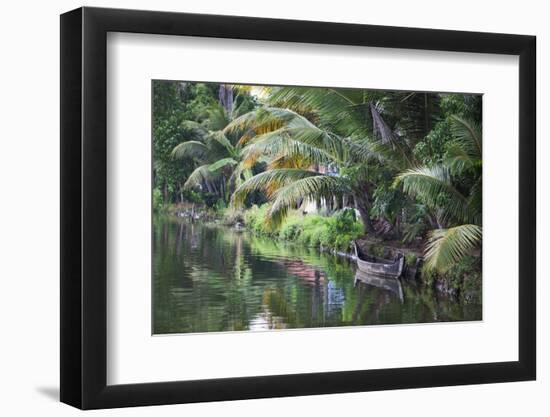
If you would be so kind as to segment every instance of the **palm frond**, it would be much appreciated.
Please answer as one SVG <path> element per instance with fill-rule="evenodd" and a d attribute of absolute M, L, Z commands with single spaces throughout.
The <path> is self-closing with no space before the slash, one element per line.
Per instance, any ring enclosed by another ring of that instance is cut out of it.
<path fill-rule="evenodd" d="M 467 121 L 455 115 L 451 116 L 452 125 L 451 126 L 453 135 L 458 142 L 466 149 L 468 149 L 468 154 L 473 155 L 480 159 L 482 154 L 482 135 L 480 126 L 472 121 Z"/>
<path fill-rule="evenodd" d="M 212 131 L 218 131 L 223 129 L 227 126 L 229 122 L 229 118 L 224 107 L 219 104 L 215 104 L 208 108 L 207 113 L 208 111 L 208 128 Z"/>
<path fill-rule="evenodd" d="M 304 145 L 309 145 L 330 156 L 331 159 L 338 162 L 342 162 L 348 159 L 349 153 L 349 149 L 340 137 L 325 130 L 320 129 L 307 121 L 307 125 L 300 127 L 295 127 L 290 122 L 287 132 L 294 140 Z"/>
<path fill-rule="evenodd" d="M 367 134 L 369 126 L 366 116 L 369 102 L 364 90 L 348 89 L 295 87 L 280 87 L 273 92 L 270 99 L 273 104 L 299 111 L 309 113 L 323 121 L 323 127 L 329 127 L 340 136 L 351 137 L 361 137 Z"/>
<path fill-rule="evenodd" d="M 208 164 L 206 164 L 196 168 L 190 175 L 184 185 L 184 189 L 190 189 L 201 185 L 203 181 L 210 181 L 215 177 L 215 173 L 211 172 Z"/>
<path fill-rule="evenodd" d="M 245 114 L 235 119 L 224 128 L 223 134 L 238 134 L 240 137 L 238 144 L 242 146 L 247 144 L 250 140 L 256 136 L 279 129 L 290 121 L 299 115 L 291 110 L 267 107 L 265 108 L 260 108 L 254 111 Z"/>
<path fill-rule="evenodd" d="M 316 164 L 325 164 L 343 157 L 345 151 L 341 145 L 336 144 L 332 138 L 328 138 L 326 133 L 315 128 L 288 128 L 284 127 L 272 132 L 266 133 L 257 137 L 248 145 L 243 149 L 242 156 L 245 163 L 251 166 L 260 156 L 265 156 L 269 159 L 274 160 L 302 160 L 305 166 Z M 336 151 L 338 155 L 331 153 Z"/>
<path fill-rule="evenodd" d="M 180 127 L 188 133 L 188 140 L 198 140 L 204 137 L 209 131 L 200 123 L 192 120 L 185 120 L 181 122 Z"/>
<path fill-rule="evenodd" d="M 444 163 L 448 166 L 453 174 L 459 174 L 466 171 L 474 169 L 478 162 L 472 154 L 460 143 L 458 141 L 452 142 L 447 146 Z"/>
<path fill-rule="evenodd" d="M 366 161 L 373 160 L 383 163 L 385 166 L 393 168 L 397 170 L 405 169 L 408 165 L 403 163 L 400 159 L 396 159 L 394 152 L 385 145 L 363 138 L 359 139 L 349 138 L 343 138 L 342 141 L 345 145 L 351 162 L 358 164 L 365 163 Z"/>
<path fill-rule="evenodd" d="M 468 199 L 468 204 L 469 210 L 474 216 L 472 220 L 475 224 L 482 225 L 482 178 L 480 175 L 479 177 L 472 187 Z"/>
<path fill-rule="evenodd" d="M 242 206 L 250 193 L 256 191 L 263 191 L 270 197 L 278 189 L 295 181 L 305 178 L 320 175 L 316 172 L 302 169 L 285 168 L 283 169 L 274 169 L 260 173 L 247 180 L 236 189 L 232 197 L 232 203 L 236 206 Z"/>
<path fill-rule="evenodd" d="M 466 171 L 474 171 L 481 168 L 481 130 L 472 122 L 467 122 L 455 116 L 451 116 L 451 127 L 454 138 L 454 140 L 448 144 L 444 163 L 449 166 L 452 173 L 458 175 Z"/>
<path fill-rule="evenodd" d="M 313 160 L 308 158 L 301 155 L 290 155 L 282 154 L 272 158 L 268 159 L 268 169 L 292 168 L 307 169 L 317 163 Z"/>
<path fill-rule="evenodd" d="M 286 216 L 289 210 L 297 206 L 305 199 L 314 197 L 315 198 L 340 196 L 344 193 L 350 191 L 346 179 L 320 174 L 318 175 L 305 177 L 292 182 L 280 188 L 273 193 L 273 203 L 267 213 L 267 221 L 274 226 L 280 225 Z"/>
<path fill-rule="evenodd" d="M 403 191 L 408 194 L 420 198 L 424 204 L 432 208 L 443 208 L 447 216 L 453 217 L 461 221 L 469 221 L 473 218 L 469 210 L 467 198 L 456 189 L 452 184 L 449 170 L 445 166 L 439 165 L 431 167 L 420 167 L 407 170 L 397 175 L 394 181 L 394 186 L 401 184 L 403 185 Z M 442 207 L 437 203 L 443 195 L 447 197 L 446 204 Z"/>
<path fill-rule="evenodd" d="M 231 184 L 238 188 L 245 181 L 253 177 L 253 175 L 252 170 L 243 166 L 243 164 L 238 164 L 233 171 L 231 176 L 229 180 Z"/>
<path fill-rule="evenodd" d="M 226 125 L 223 131 L 226 135 L 242 131 L 240 132 L 252 129 L 257 120 L 257 116 L 256 111 L 252 111 L 244 114 L 234 119 Z"/>
<path fill-rule="evenodd" d="M 224 131 L 214 131 L 216 132 L 211 132 L 211 134 L 207 137 L 209 142 L 214 142 L 222 146 L 225 150 L 227 152 L 230 154 L 234 154 L 235 152 L 235 148 L 227 138 L 223 132 Z"/>
<path fill-rule="evenodd" d="M 221 169 L 229 166 L 231 167 L 237 165 L 238 163 L 235 159 L 231 158 L 223 158 L 209 165 L 209 171 L 212 172 L 217 171 Z"/>
<path fill-rule="evenodd" d="M 465 224 L 447 229 L 437 229 L 430 232 L 425 251 L 425 266 L 426 270 L 434 270 L 443 273 L 447 272 L 450 268 L 471 252 L 472 250 L 480 245 L 482 237 L 482 227 L 470 224 Z"/>
<path fill-rule="evenodd" d="M 204 143 L 197 141 L 187 141 L 179 144 L 173 149 L 171 154 L 173 158 L 180 159 L 188 157 L 197 159 L 201 160 L 205 158 L 208 153 L 208 147 Z"/>

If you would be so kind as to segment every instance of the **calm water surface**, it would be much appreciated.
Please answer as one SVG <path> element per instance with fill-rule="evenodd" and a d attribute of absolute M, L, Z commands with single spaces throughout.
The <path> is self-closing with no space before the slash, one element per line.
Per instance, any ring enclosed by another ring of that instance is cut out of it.
<path fill-rule="evenodd" d="M 247 232 L 238 232 L 226 227 L 193 223 L 171 219 L 156 219 L 154 223 L 153 256 L 153 330 L 154 334 L 256 330 L 409 323 L 472 320 L 481 320 L 481 306 L 476 303 L 462 304 L 405 281 L 383 280 L 358 275 L 353 262 L 296 245 L 253 236 Z"/>

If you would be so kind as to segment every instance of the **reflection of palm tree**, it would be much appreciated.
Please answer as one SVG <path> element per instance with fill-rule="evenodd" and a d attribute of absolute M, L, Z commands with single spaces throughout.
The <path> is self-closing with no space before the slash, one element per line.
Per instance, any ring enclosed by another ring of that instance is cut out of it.
<path fill-rule="evenodd" d="M 234 259 L 235 259 L 233 267 L 234 277 L 240 282 L 247 277 L 244 273 L 246 265 L 243 247 L 244 242 L 243 235 L 239 233 L 231 233 L 231 237 L 235 248 L 235 252 Z"/>
<path fill-rule="evenodd" d="M 184 226 L 183 222 L 180 222 L 177 236 L 176 251 L 176 256 L 180 257 L 183 238 Z"/>
<path fill-rule="evenodd" d="M 363 307 L 364 302 L 366 298 L 366 286 L 364 285 L 357 285 L 357 280 L 355 283 L 357 290 L 358 295 L 357 298 L 356 304 L 352 314 L 351 324 L 358 324 L 358 321 L 360 313 Z"/>
<path fill-rule="evenodd" d="M 296 323 L 296 317 L 297 319 L 296 311 L 292 307 L 287 301 L 282 290 L 274 288 L 269 288 L 264 290 L 262 298 L 262 304 L 270 311 L 272 316 L 274 316 L 282 318 L 284 323 Z"/>
<path fill-rule="evenodd" d="M 324 321 L 325 317 L 324 314 L 323 291 L 324 286 L 321 282 L 321 276 L 318 270 L 315 270 L 314 274 L 314 278 L 313 285 L 311 293 L 311 317 L 315 319 L 319 317 L 319 313 L 321 313 L 321 323 L 317 323 L 317 325 L 324 325 Z"/>

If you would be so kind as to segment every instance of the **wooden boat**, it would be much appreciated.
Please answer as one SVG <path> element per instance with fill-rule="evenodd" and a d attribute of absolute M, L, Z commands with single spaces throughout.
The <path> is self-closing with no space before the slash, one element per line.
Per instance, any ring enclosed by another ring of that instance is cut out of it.
<path fill-rule="evenodd" d="M 398 279 L 387 278 L 385 277 L 369 274 L 357 269 L 354 282 L 355 287 L 360 282 L 361 282 L 370 286 L 379 288 L 384 290 L 389 291 L 397 296 L 402 303 L 404 300 L 404 293 L 402 285 L 400 280 Z"/>
<path fill-rule="evenodd" d="M 404 267 L 404 257 L 402 253 L 399 253 L 394 260 L 388 260 L 368 255 L 363 252 L 354 240 L 353 244 L 358 267 L 360 271 L 370 274 L 390 278 L 398 278 L 402 275 Z"/>

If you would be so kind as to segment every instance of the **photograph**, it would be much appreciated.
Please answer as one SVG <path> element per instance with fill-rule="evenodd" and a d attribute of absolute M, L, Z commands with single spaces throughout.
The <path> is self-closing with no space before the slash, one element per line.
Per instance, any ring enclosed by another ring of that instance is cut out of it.
<path fill-rule="evenodd" d="M 238 84 L 223 82 L 152 80 L 152 335 L 216 332 L 253 331 L 468 321 L 482 321 L 482 95 L 470 93 L 411 91 L 328 87 Z"/>

